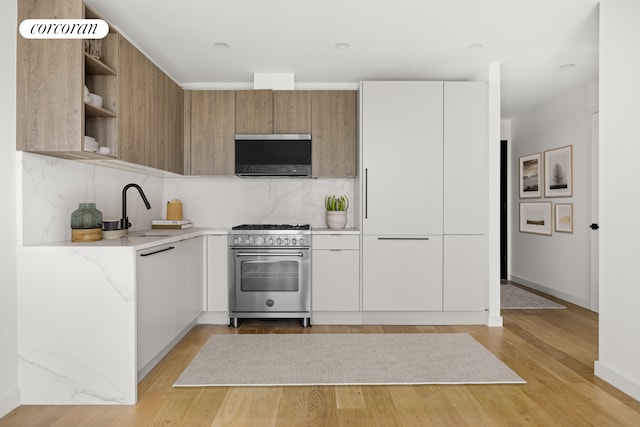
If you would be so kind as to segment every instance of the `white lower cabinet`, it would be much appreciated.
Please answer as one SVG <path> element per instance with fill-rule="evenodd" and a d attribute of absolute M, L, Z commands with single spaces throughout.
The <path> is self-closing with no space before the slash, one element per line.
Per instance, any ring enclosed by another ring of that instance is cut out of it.
<path fill-rule="evenodd" d="M 488 265 L 486 239 L 485 235 L 445 235 L 444 240 L 444 311 L 482 311 L 488 307 L 487 294 L 487 263 Z"/>
<path fill-rule="evenodd" d="M 363 236 L 363 311 L 442 311 L 443 307 L 442 298 L 443 294 L 442 289 L 442 236 L 411 237 Z"/>
<path fill-rule="evenodd" d="M 217 312 L 222 315 L 228 320 L 229 298 L 228 290 L 229 286 L 228 281 L 228 248 L 227 235 L 212 235 L 207 237 L 207 298 L 206 311 L 211 312 Z"/>
<path fill-rule="evenodd" d="M 143 377 L 153 366 L 159 357 L 163 356 L 169 346 L 202 311 L 203 267 L 203 237 L 199 237 L 136 251 L 137 348 L 137 366 L 139 376 Z"/>
<path fill-rule="evenodd" d="M 359 270 L 359 235 L 314 235 L 312 242 L 312 311 L 328 311 L 357 312 L 360 308 Z"/>

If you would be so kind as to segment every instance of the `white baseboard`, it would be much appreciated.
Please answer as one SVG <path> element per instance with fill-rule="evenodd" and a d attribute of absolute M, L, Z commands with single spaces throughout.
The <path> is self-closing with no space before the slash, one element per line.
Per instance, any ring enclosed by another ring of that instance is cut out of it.
<path fill-rule="evenodd" d="M 487 326 L 492 327 L 503 327 L 503 317 L 501 316 L 489 316 L 487 320 Z"/>
<path fill-rule="evenodd" d="M 579 298 L 574 296 L 543 285 L 526 279 L 515 275 L 510 275 L 510 280 L 517 283 L 539 291 L 555 297 L 590 310 L 590 303 L 587 299 Z"/>
<path fill-rule="evenodd" d="M 604 363 L 596 360 L 594 367 L 594 371 L 595 375 L 619 389 L 633 398 L 640 401 L 640 383 L 636 381 L 631 380 L 628 376 L 623 374 L 608 366 Z"/>
<path fill-rule="evenodd" d="M 208 324 L 225 325 L 229 325 L 230 320 L 228 311 L 221 312 L 213 311 L 206 311 L 201 313 L 197 320 L 197 324 Z"/>
<path fill-rule="evenodd" d="M 16 388 L 6 395 L 1 397 L 0 398 L 0 419 L 6 415 L 14 409 L 20 406 L 20 391 Z"/>

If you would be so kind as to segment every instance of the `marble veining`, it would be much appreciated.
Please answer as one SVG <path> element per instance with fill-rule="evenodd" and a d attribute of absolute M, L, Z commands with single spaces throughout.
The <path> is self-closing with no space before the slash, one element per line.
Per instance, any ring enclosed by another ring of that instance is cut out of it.
<path fill-rule="evenodd" d="M 41 155 L 21 151 L 17 156 L 22 176 L 22 244 L 29 245 L 69 240 L 71 236 L 70 221 L 71 213 L 76 210 L 81 202 L 95 202 L 97 207 L 103 214 L 103 219 L 120 219 L 122 189 L 127 183 L 134 182 L 141 185 L 153 208 L 147 211 L 138 194 L 128 194 L 127 199 L 128 214 L 133 230 L 150 228 L 151 219 L 161 218 L 163 213 L 163 182 L 161 178 Z"/>
<path fill-rule="evenodd" d="M 164 190 L 165 199 L 178 198 L 182 200 L 184 216 L 192 220 L 197 227 L 229 227 L 244 223 L 308 223 L 315 227 L 326 227 L 324 201 L 325 195 L 344 194 L 353 202 L 355 180 L 347 178 L 301 179 L 245 179 L 234 177 L 187 177 L 165 179 Z M 353 226 L 354 221 L 353 209 L 348 211 L 348 226 Z"/>
<path fill-rule="evenodd" d="M 60 354 L 57 355 L 41 351 L 36 351 L 32 349 L 26 350 L 24 343 L 19 342 L 20 350 L 18 358 L 18 369 L 23 379 L 23 386 L 26 378 L 37 378 L 38 386 L 32 388 L 26 387 L 27 396 L 23 396 L 26 401 L 32 400 L 39 401 L 39 394 L 57 395 L 60 400 L 54 403 L 118 404 L 131 403 L 127 395 L 108 379 L 69 356 Z M 46 361 L 46 365 L 22 356 L 28 353 L 35 358 L 39 354 L 42 359 Z M 50 366 L 53 359 L 60 359 L 55 367 Z M 46 399 L 52 399 L 49 395 Z M 70 399 L 65 398 L 70 395 Z M 51 392 L 55 390 L 55 394 Z"/>

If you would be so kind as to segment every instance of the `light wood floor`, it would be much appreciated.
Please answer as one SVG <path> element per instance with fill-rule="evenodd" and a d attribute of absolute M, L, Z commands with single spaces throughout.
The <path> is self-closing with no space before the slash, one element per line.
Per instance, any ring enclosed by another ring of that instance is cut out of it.
<path fill-rule="evenodd" d="M 597 314 L 552 298 L 569 307 L 565 310 L 503 310 L 504 328 L 491 328 L 480 326 L 317 326 L 303 330 L 297 321 L 246 321 L 236 330 L 224 326 L 200 325 L 192 330 L 139 385 L 139 403 L 134 406 L 21 406 L 0 420 L 0 426 L 270 426 L 554 426 L 640 426 L 640 403 L 594 376 L 593 366 L 597 356 Z M 526 385 L 475 385 L 275 387 L 173 388 L 172 384 L 211 334 L 256 333 L 381 333 L 413 332 L 468 332 L 527 381 Z"/>

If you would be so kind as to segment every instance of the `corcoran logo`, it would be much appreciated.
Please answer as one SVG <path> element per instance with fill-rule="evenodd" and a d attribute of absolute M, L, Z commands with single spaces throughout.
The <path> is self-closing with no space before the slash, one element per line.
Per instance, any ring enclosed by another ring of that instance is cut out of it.
<path fill-rule="evenodd" d="M 22 37 L 29 39 L 102 39 L 108 34 L 109 28 L 108 24 L 102 19 L 27 19 L 22 21 L 19 27 L 19 31 Z"/>

